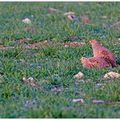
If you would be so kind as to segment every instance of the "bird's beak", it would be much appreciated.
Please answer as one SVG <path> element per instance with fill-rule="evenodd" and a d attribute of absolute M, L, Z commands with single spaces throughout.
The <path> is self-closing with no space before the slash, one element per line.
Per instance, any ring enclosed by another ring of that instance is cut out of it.
<path fill-rule="evenodd" d="M 85 58 L 83 57 L 81 57 L 80 61 L 83 62 L 81 61 Z"/>
<path fill-rule="evenodd" d="M 91 44 L 92 44 L 92 40 L 88 42 L 90 43 Z"/>
<path fill-rule="evenodd" d="M 91 45 L 92 44 L 95 43 L 96 40 L 94 39 L 89 41 Z"/>

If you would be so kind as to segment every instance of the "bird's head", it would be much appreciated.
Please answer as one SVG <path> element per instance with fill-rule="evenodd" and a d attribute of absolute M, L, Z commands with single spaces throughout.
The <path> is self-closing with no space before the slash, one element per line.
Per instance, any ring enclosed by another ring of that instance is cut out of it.
<path fill-rule="evenodd" d="M 99 43 L 94 39 L 89 41 L 91 45 L 93 45 L 97 43 Z"/>
<path fill-rule="evenodd" d="M 99 47 L 103 45 L 101 44 L 95 39 L 89 41 L 92 47 Z"/>
<path fill-rule="evenodd" d="M 81 57 L 80 62 L 83 63 L 86 58 L 85 57 Z"/>

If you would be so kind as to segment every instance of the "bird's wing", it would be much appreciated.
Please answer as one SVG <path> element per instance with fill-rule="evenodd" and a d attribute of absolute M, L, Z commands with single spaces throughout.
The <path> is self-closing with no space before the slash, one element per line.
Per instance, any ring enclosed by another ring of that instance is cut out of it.
<path fill-rule="evenodd" d="M 99 54 L 101 54 L 105 56 L 109 56 L 109 51 L 105 49 L 106 50 L 102 49 L 103 50 L 99 51 Z"/>
<path fill-rule="evenodd" d="M 112 54 L 112 53 L 106 50 L 102 50 L 101 52 L 100 50 L 100 54 L 102 54 L 102 56 L 109 65 L 110 63 L 112 67 L 116 67 L 115 58 Z"/>
<path fill-rule="evenodd" d="M 91 59 L 89 60 L 91 64 L 95 65 L 99 64 L 99 61 L 95 59 Z"/>

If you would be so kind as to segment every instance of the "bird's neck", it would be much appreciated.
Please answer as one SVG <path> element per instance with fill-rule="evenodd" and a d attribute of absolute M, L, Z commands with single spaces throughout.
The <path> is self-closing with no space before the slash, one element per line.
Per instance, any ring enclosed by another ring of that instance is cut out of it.
<path fill-rule="evenodd" d="M 99 44 L 94 44 L 96 45 L 92 45 L 93 54 L 94 58 L 96 56 L 98 56 L 98 54 L 102 46 Z"/>
<path fill-rule="evenodd" d="M 92 44 L 93 49 L 97 50 L 98 49 L 102 47 L 101 44 L 97 43 L 93 45 Z"/>

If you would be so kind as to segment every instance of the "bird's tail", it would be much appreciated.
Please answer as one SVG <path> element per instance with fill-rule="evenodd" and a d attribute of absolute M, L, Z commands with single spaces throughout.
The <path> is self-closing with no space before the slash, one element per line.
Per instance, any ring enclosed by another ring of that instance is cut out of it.
<path fill-rule="evenodd" d="M 117 65 L 115 61 L 107 59 L 108 58 L 104 58 L 106 62 L 112 66 L 113 67 L 117 67 Z"/>

